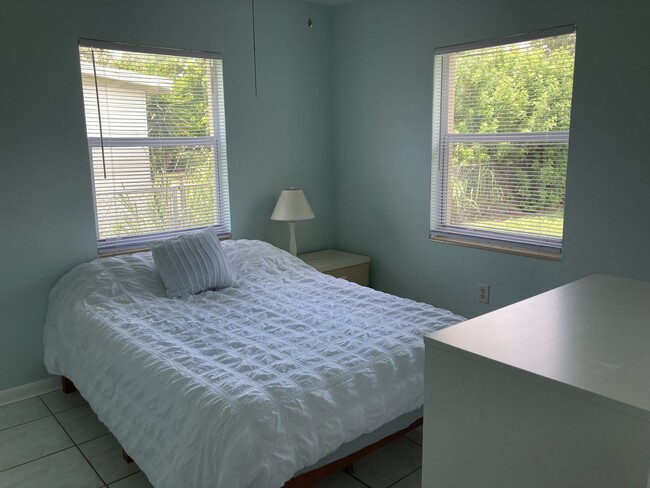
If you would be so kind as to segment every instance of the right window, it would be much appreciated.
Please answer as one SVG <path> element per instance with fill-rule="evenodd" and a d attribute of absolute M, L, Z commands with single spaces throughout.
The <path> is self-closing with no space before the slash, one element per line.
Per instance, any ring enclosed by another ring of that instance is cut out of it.
<path fill-rule="evenodd" d="M 562 243 L 565 191 L 576 37 L 575 25 L 551 30 L 490 41 L 438 49 L 434 53 L 434 77 L 432 155 L 431 239 L 552 258 L 560 255 Z"/>

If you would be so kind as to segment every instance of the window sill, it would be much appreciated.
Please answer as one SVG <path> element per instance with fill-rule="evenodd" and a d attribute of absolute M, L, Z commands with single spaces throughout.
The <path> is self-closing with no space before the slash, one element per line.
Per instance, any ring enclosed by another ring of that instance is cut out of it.
<path fill-rule="evenodd" d="M 121 246 L 106 247 L 104 248 L 98 247 L 98 258 L 104 258 L 150 251 L 150 244 L 156 241 L 159 241 L 171 238 L 187 232 L 191 232 L 198 229 L 188 229 L 185 231 L 180 231 L 174 234 L 168 236 L 164 239 L 157 238 L 159 239 L 152 238 L 150 242 L 143 242 L 128 244 L 128 243 Z M 231 239 L 231 233 L 222 233 L 224 234 L 216 233 L 220 241 Z"/>
<path fill-rule="evenodd" d="M 468 238 L 443 236 L 431 236 L 430 241 L 442 242 L 448 244 L 499 252 L 552 261 L 558 262 L 561 261 L 561 250 L 552 251 L 536 249 L 518 245 L 513 243 L 508 244 L 504 243 L 487 242 Z"/>

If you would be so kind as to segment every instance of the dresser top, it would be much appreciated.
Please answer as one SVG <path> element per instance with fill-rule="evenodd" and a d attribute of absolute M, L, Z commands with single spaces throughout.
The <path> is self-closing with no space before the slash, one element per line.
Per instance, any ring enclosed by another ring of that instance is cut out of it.
<path fill-rule="evenodd" d="M 593 275 L 588 277 L 429 335 L 425 339 L 427 346 L 446 350 L 497 366 L 507 367 L 551 386 L 566 388 L 601 403 L 650 420 L 650 283 L 600 275 Z"/>

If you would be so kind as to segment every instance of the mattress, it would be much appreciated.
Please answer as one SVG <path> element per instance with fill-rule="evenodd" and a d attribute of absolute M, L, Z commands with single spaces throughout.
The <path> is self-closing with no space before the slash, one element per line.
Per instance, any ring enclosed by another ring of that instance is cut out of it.
<path fill-rule="evenodd" d="M 45 364 L 49 372 L 70 378 L 98 415 L 157 488 L 198 487 L 278 487 L 303 468 L 312 465 L 342 445 L 423 405 L 423 335 L 464 320 L 447 310 L 386 294 L 322 274 L 285 252 L 261 241 L 234 240 L 221 243 L 237 274 L 238 286 L 177 299 L 168 299 L 150 252 L 100 259 L 80 265 L 61 278 L 52 291 L 44 331 Z"/>

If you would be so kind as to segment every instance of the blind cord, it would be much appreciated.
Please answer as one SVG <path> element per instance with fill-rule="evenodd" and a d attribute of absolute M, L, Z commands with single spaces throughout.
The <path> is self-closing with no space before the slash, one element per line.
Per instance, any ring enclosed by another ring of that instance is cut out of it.
<path fill-rule="evenodd" d="M 255 16 L 255 0 L 251 0 L 252 2 L 252 20 L 253 42 L 253 48 L 254 70 L 254 75 L 255 97 L 258 98 L 257 75 L 256 48 L 256 39 Z"/>
<path fill-rule="evenodd" d="M 95 52 L 93 48 L 91 51 L 92 59 L 94 80 L 96 96 L 98 115 L 98 119 L 100 135 L 100 142 L 102 155 L 102 159 L 103 171 L 104 179 L 107 179 L 104 144 L 103 135 L 100 104 L 99 98 L 98 85 L 97 79 L 95 57 Z"/>
<path fill-rule="evenodd" d="M 309 0 L 308 3 L 308 19 L 307 24 L 310 29 L 313 25 L 313 24 L 310 11 L 311 4 L 311 0 Z"/>

